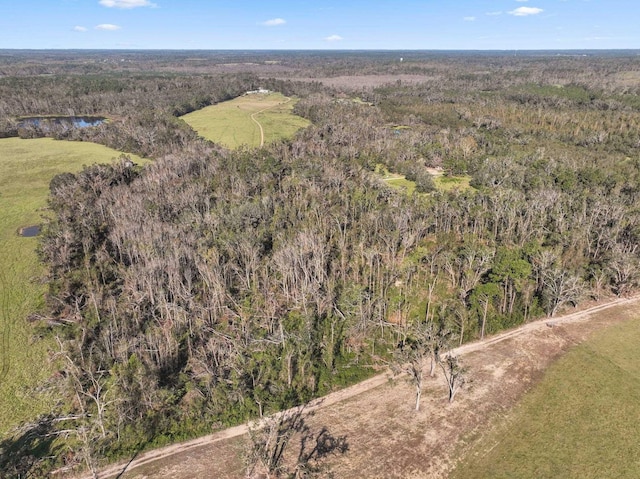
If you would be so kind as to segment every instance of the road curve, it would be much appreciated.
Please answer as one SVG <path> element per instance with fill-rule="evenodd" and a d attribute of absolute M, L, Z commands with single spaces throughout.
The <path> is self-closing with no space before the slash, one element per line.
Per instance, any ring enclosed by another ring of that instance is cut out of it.
<path fill-rule="evenodd" d="M 255 123 L 256 123 L 259 129 L 260 133 L 260 147 L 264 147 L 264 131 L 262 126 L 259 121 L 255 118 L 255 115 L 257 115 L 275 107 L 275 106 L 279 106 L 280 104 L 274 106 L 263 109 L 250 115 L 251 120 Z M 288 98 L 281 104 L 285 104 L 291 101 L 291 98 Z"/>
<path fill-rule="evenodd" d="M 527 323 L 519 327 L 487 338 L 487 339 L 466 344 L 451 350 L 450 354 L 460 356 L 484 349 L 499 342 L 528 333 L 557 325 L 587 320 L 590 315 L 616 306 L 640 302 L 640 294 L 629 298 L 619 298 L 573 313 L 553 318 L 545 318 Z M 109 466 L 99 472 L 99 477 L 104 479 L 118 476 L 123 473 L 163 458 L 195 448 L 247 434 L 249 423 L 227 429 L 189 441 L 172 445 L 146 452 L 128 462 L 124 462 Z M 310 402 L 305 409 L 310 411 L 329 406 L 338 402 L 345 400 L 382 385 L 389 381 L 392 376 L 392 372 L 388 371 L 354 385 L 329 394 Z M 92 475 L 84 475 L 81 479 L 91 479 Z"/>

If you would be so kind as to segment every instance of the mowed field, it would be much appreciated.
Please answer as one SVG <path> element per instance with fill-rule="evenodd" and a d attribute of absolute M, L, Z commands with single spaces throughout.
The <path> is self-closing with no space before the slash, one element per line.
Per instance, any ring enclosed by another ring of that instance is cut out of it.
<path fill-rule="evenodd" d="M 616 325 L 576 347 L 552 366 L 546 373 L 541 383 L 502 421 L 486 437 L 479 441 L 453 474 L 452 479 L 494 478 L 525 479 L 563 478 L 567 479 L 640 478 L 640 322 L 636 320 Z"/>
<path fill-rule="evenodd" d="M 33 341 L 33 330 L 26 320 L 27 315 L 36 310 L 42 303 L 45 286 L 39 283 L 43 270 L 36 253 L 38 237 L 23 237 L 18 234 L 20 228 L 41 223 L 46 207 L 50 180 L 59 173 L 80 171 L 83 165 L 111 162 L 122 154 L 103 146 L 86 142 L 72 142 L 43 139 L 24 140 L 17 138 L 0 139 L 0 435 L 4 436 L 11 428 L 46 411 L 53 398 L 34 394 L 34 388 L 40 387 L 52 371 L 48 351 L 54 346 L 49 341 Z M 142 162 L 141 158 L 131 157 L 135 162 Z"/>
<path fill-rule="evenodd" d="M 187 123 L 201 136 L 209 140 L 233 149 L 245 145 L 251 147 L 261 147 L 261 134 L 258 122 L 262 126 L 265 144 L 281 139 L 291 138 L 299 129 L 307 127 L 310 123 L 305 119 L 292 113 L 296 101 L 278 93 L 268 94 L 251 94 L 204 108 L 180 117 Z"/>

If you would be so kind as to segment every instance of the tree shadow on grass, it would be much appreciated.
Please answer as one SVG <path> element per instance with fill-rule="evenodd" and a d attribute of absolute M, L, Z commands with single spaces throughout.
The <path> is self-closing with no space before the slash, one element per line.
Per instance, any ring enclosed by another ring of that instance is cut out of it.
<path fill-rule="evenodd" d="M 139 454 L 140 450 L 136 450 L 131 457 L 129 461 L 128 461 L 126 465 L 124 465 L 120 473 L 119 472 L 115 479 L 121 479 L 123 476 L 127 471 L 129 467 L 133 462 Z"/>
<path fill-rule="evenodd" d="M 23 426 L 10 437 L 0 441 L 0 477 L 22 478 L 21 479 L 41 477 L 45 477 L 61 452 L 55 444 L 55 439 L 59 434 L 56 430 L 53 416 L 42 416 L 35 422 Z"/>
<path fill-rule="evenodd" d="M 70 430 L 65 430 L 58 427 L 62 419 L 51 415 L 39 417 L 35 422 L 20 427 L 9 437 L 0 442 L 0 478 L 16 478 L 23 479 L 48 477 L 54 468 L 59 472 L 74 470 L 80 465 L 76 456 L 65 447 L 61 441 L 55 442 L 58 437 L 75 432 Z M 121 478 L 138 455 L 140 451 L 136 450 L 116 478 Z M 67 457 L 61 457 L 66 451 Z"/>
<path fill-rule="evenodd" d="M 308 429 L 302 432 L 300 440 L 300 450 L 297 463 L 296 477 L 314 477 L 321 474 L 325 477 L 332 477 L 331 471 L 325 461 L 329 456 L 336 455 L 343 455 L 348 452 L 349 446 L 346 436 L 333 436 L 329 431 L 327 427 L 323 426 L 319 431 L 315 431 Z"/>

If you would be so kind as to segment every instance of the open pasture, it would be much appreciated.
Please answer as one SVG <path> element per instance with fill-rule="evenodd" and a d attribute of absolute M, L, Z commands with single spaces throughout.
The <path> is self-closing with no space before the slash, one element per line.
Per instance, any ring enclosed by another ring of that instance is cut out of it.
<path fill-rule="evenodd" d="M 635 478 L 640 476 L 640 454 L 637 447 L 640 442 L 640 374 L 637 366 L 640 362 L 640 351 L 637 346 L 640 336 L 640 329 L 638 319 L 616 325 L 600 333 L 585 343 L 578 345 L 549 368 L 542 380 L 507 417 L 502 420 L 486 437 L 479 440 L 453 474 L 451 479 L 494 478 L 524 479 L 543 478 Z"/>
<path fill-rule="evenodd" d="M 36 252 L 38 242 L 37 237 L 24 237 L 19 235 L 20 228 L 40 224 L 46 208 L 50 180 L 59 173 L 79 171 L 83 165 L 111 162 L 122 154 L 116 151 L 94 143 L 58 141 L 48 138 L 27 140 L 16 138 L 0 139 L 0 430 L 3 434 L 11 428 L 49 409 L 51 398 L 34 394 L 33 388 L 44 383 L 52 372 L 47 352 L 54 346 L 49 341 L 34 341 L 32 329 L 25 318 L 42 304 L 45 287 L 39 281 L 43 271 Z M 141 158 L 133 157 L 134 161 L 139 162 Z"/>
<path fill-rule="evenodd" d="M 296 101 L 278 93 L 260 94 L 249 94 L 196 111 L 180 117 L 186 122 L 201 136 L 211 141 L 232 149 L 242 146 L 256 147 L 286 138 L 291 138 L 300 129 L 310 125 L 307 120 L 292 113 Z M 263 133 L 261 137 L 261 126 Z"/>

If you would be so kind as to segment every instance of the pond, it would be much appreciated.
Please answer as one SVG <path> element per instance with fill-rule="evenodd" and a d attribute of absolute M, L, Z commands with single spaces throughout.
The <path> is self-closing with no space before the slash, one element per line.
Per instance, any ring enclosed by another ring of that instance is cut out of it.
<path fill-rule="evenodd" d="M 41 117 L 35 116 L 33 117 L 26 117 L 18 119 L 18 128 L 33 127 L 39 128 L 44 130 L 48 130 L 61 128 L 65 129 L 82 128 L 97 126 L 105 122 L 107 118 L 92 116 L 51 116 Z"/>
<path fill-rule="evenodd" d="M 27 237 L 32 237 L 37 236 L 40 232 L 40 226 L 36 225 L 32 225 L 34 226 L 21 227 L 19 232 L 20 236 Z"/>

